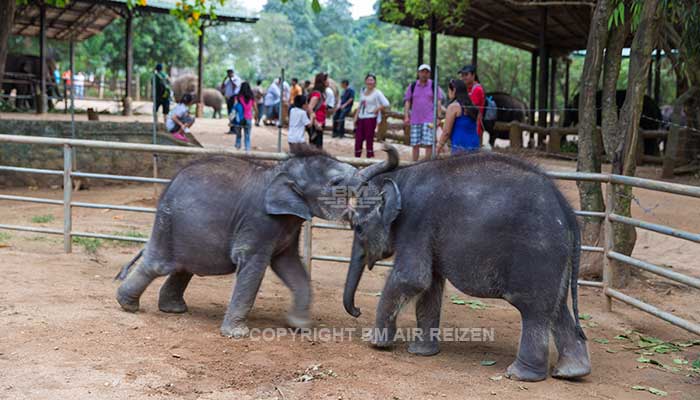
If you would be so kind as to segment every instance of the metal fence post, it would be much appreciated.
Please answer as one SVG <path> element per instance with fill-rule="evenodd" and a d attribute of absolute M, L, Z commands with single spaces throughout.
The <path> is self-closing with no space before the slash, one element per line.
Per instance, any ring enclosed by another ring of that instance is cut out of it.
<path fill-rule="evenodd" d="M 303 251 L 303 260 L 307 270 L 309 277 L 311 277 L 312 263 L 312 221 L 310 220 L 305 222 L 303 226 L 303 242 L 304 246 Z"/>
<path fill-rule="evenodd" d="M 605 238 L 604 242 L 603 263 L 603 293 L 605 297 L 605 311 L 612 312 L 612 298 L 608 295 L 607 291 L 610 287 L 613 281 L 613 273 L 611 264 L 611 260 L 608 255 L 610 251 L 614 251 L 614 243 L 612 222 L 610 216 L 614 208 L 615 200 L 615 184 L 610 182 L 606 183 L 606 200 L 605 217 L 603 221 Z"/>
<path fill-rule="evenodd" d="M 71 233 L 72 229 L 72 204 L 71 206 L 72 198 L 72 156 L 73 154 L 71 145 L 66 144 L 63 148 L 64 150 L 64 162 L 63 181 L 64 191 L 63 195 L 64 213 L 64 228 L 63 232 L 64 236 L 64 250 L 67 254 L 72 252 L 72 237 Z"/>

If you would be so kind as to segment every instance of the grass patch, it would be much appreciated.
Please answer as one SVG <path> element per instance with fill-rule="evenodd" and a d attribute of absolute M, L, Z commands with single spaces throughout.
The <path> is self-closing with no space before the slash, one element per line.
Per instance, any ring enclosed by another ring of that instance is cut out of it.
<path fill-rule="evenodd" d="M 135 230 L 130 230 L 126 231 L 116 232 L 111 233 L 116 236 L 122 236 L 132 238 L 145 238 L 149 237 L 145 234 Z M 140 246 L 144 244 L 140 242 L 123 241 L 119 240 L 111 240 L 110 238 L 109 242 L 116 245 L 129 247 L 134 246 Z"/>
<path fill-rule="evenodd" d="M 55 218 L 53 215 L 38 215 L 32 217 L 31 220 L 32 223 L 37 223 L 41 224 L 53 222 Z"/>
<path fill-rule="evenodd" d="M 95 254 L 102 245 L 102 240 L 96 238 L 80 237 L 72 237 L 72 243 L 80 246 L 84 248 L 87 253 L 91 254 Z"/>
<path fill-rule="evenodd" d="M 5 232 L 0 232 L 0 243 L 7 241 L 11 239 L 11 235 Z"/>

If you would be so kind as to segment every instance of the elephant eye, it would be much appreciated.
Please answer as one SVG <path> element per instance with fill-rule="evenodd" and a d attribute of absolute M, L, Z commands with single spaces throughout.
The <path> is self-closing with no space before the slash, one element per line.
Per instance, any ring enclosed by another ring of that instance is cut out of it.
<path fill-rule="evenodd" d="M 355 231 L 356 233 L 361 235 L 363 232 L 362 226 L 360 225 L 355 225 Z"/>

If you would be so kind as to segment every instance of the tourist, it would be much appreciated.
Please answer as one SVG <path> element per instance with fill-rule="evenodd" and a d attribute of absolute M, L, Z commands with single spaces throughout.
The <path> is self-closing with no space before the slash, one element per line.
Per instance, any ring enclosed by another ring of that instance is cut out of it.
<path fill-rule="evenodd" d="M 255 126 L 260 126 L 260 122 L 262 115 L 264 105 L 264 101 L 265 91 L 262 86 L 262 80 L 258 79 L 255 86 L 252 89 L 256 104 Z"/>
<path fill-rule="evenodd" d="M 311 126 L 311 119 L 310 119 L 307 111 L 306 96 L 301 94 L 296 96 L 290 110 L 288 137 L 289 153 L 296 153 L 305 142 L 305 134 L 306 128 Z"/>
<path fill-rule="evenodd" d="M 163 65 L 159 63 L 156 66 L 154 74 L 155 86 L 155 107 L 154 112 L 157 113 L 158 109 L 162 107 L 163 118 L 166 120 L 170 110 L 171 83 L 169 77 L 163 70 Z"/>
<path fill-rule="evenodd" d="M 477 130 L 481 138 L 483 131 L 483 118 L 485 103 L 486 99 L 484 89 L 478 81 L 478 77 L 475 65 L 465 65 L 459 72 L 461 77 L 465 84 L 471 100 L 474 105 L 479 109 L 479 114 L 477 122 Z"/>
<path fill-rule="evenodd" d="M 191 132 L 189 129 L 195 121 L 193 117 L 190 115 L 189 108 L 194 102 L 194 98 L 193 94 L 187 93 L 182 96 L 180 101 L 167 116 L 166 123 L 166 129 L 177 139 L 185 142 L 189 142 L 189 139 L 184 135 Z"/>
<path fill-rule="evenodd" d="M 76 74 L 74 84 L 76 96 L 76 98 L 83 98 L 84 96 L 84 90 L 85 78 L 86 78 L 83 72 L 81 71 Z"/>
<path fill-rule="evenodd" d="M 355 133 L 355 157 L 361 157 L 362 154 L 363 142 L 366 142 L 366 155 L 369 159 L 374 157 L 373 144 L 375 132 L 377 124 L 377 120 L 381 112 L 390 105 L 389 102 L 380 90 L 376 88 L 376 75 L 369 73 L 365 79 L 365 87 L 361 92 L 359 108 L 355 115 L 354 121 Z"/>
<path fill-rule="evenodd" d="M 443 149 L 447 141 L 451 139 L 451 150 L 452 154 L 464 151 L 472 151 L 480 149 L 480 136 L 477 130 L 477 123 L 479 114 L 479 110 L 472 102 L 467 90 L 465 83 L 461 80 L 451 80 L 449 84 L 448 95 L 451 101 L 447 108 L 444 129 L 440 139 L 437 151 L 438 155 Z"/>
<path fill-rule="evenodd" d="M 240 149 L 241 145 L 241 130 L 244 132 L 244 147 L 245 151 L 251 151 L 250 139 L 253 120 L 253 112 L 258 112 L 254 95 L 249 83 L 245 80 L 241 86 L 239 94 L 236 99 L 237 103 L 241 105 L 243 112 L 243 118 L 239 118 L 239 122 L 240 128 L 237 132 L 236 141 L 235 145 L 236 149 Z"/>
<path fill-rule="evenodd" d="M 340 83 L 343 91 L 338 108 L 333 116 L 333 137 L 344 138 L 345 128 L 345 117 L 351 113 L 354 100 L 355 92 L 349 85 L 349 81 L 345 79 Z"/>
<path fill-rule="evenodd" d="M 233 69 L 227 69 L 227 75 L 222 82 L 220 86 L 220 90 L 224 96 L 226 100 L 227 108 L 227 113 L 230 114 L 232 112 L 236 97 L 239 93 L 242 81 L 240 77 L 236 76 Z"/>
<path fill-rule="evenodd" d="M 329 85 L 328 75 L 322 71 L 315 76 L 314 83 L 309 99 L 308 113 L 312 124 L 310 128 L 309 137 L 310 135 L 309 143 L 314 145 L 319 148 L 323 148 L 323 131 L 325 124 L 327 114 L 326 93 L 326 89 Z"/>
<path fill-rule="evenodd" d="M 279 79 L 275 79 L 270 85 L 266 91 L 264 98 L 264 102 L 265 116 L 264 124 L 267 125 L 276 124 L 278 118 L 279 108 L 282 92 L 281 94 L 279 83 Z"/>
<path fill-rule="evenodd" d="M 435 140 L 433 124 L 434 120 L 434 82 L 430 79 L 431 67 L 426 64 L 421 64 L 418 69 L 418 79 L 412 82 L 406 89 L 404 97 L 404 122 L 405 126 L 410 126 L 410 144 L 412 147 L 412 157 L 413 161 L 417 161 L 420 156 L 420 147 L 425 149 L 425 158 L 428 159 L 432 157 L 432 148 Z M 445 98 L 442 90 L 438 87 L 438 102 Z"/>
<path fill-rule="evenodd" d="M 290 107 L 293 106 L 293 105 L 296 100 L 296 96 L 304 94 L 303 93 L 303 89 L 299 83 L 297 78 L 292 78 L 291 83 L 290 95 L 289 102 Z"/>

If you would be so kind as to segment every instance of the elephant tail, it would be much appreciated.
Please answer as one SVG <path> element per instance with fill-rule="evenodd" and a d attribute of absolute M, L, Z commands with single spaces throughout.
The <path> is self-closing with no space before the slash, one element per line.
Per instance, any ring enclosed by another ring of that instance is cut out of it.
<path fill-rule="evenodd" d="M 144 251 L 143 247 L 133 259 L 122 267 L 119 273 L 115 276 L 114 280 L 124 280 L 127 276 L 130 269 L 136 262 L 138 259 L 142 257 Z"/>

